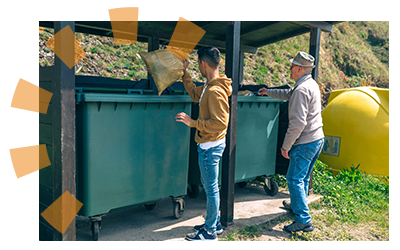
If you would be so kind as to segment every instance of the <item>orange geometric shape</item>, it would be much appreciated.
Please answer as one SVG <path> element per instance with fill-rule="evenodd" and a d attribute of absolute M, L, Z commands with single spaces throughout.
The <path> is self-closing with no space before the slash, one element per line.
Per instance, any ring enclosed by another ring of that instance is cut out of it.
<path fill-rule="evenodd" d="M 66 191 L 54 202 L 44 211 L 40 215 L 52 226 L 61 233 L 63 234 L 67 229 L 83 205 L 80 201 L 79 201 L 68 191 Z"/>
<path fill-rule="evenodd" d="M 70 69 L 75 65 L 81 60 L 86 57 L 86 53 L 81 46 L 79 40 L 77 39 L 69 25 L 58 32 L 46 42 L 46 44 Z"/>
<path fill-rule="evenodd" d="M 45 144 L 41 144 L 43 145 L 38 145 L 27 147 L 11 149 L 10 150 L 11 157 L 15 172 L 18 178 L 34 172 L 41 169 L 51 165 L 48 155 L 47 149 Z"/>
<path fill-rule="evenodd" d="M 177 55 L 183 59 L 186 59 L 204 35 L 206 31 L 193 23 L 181 17 L 180 17 L 172 36 L 168 45 L 167 50 Z"/>
<path fill-rule="evenodd" d="M 11 107 L 47 114 L 48 107 L 52 96 L 52 93 L 37 86 L 27 81 L 20 79 L 16 88 L 13 98 L 12 102 Z"/>
<path fill-rule="evenodd" d="M 38 146 L 39 148 L 39 170 L 51 165 L 51 163 L 48 155 L 47 148 L 45 144 L 43 144 Z"/>
<path fill-rule="evenodd" d="M 109 9 L 109 14 L 114 37 L 114 41 L 116 45 L 136 43 L 137 42 L 138 24 L 138 15 L 139 7 L 126 7 L 128 8 L 123 8 Z"/>
<path fill-rule="evenodd" d="M 39 87 L 39 101 L 38 99 L 39 105 L 39 110 L 38 112 L 43 114 L 47 114 L 48 109 L 53 93 L 50 92 L 44 89 Z"/>
<path fill-rule="evenodd" d="M 184 16 L 179 16 L 178 18 L 178 22 L 183 21 L 189 21 L 190 23 L 190 20 L 186 18 L 182 17 Z"/>

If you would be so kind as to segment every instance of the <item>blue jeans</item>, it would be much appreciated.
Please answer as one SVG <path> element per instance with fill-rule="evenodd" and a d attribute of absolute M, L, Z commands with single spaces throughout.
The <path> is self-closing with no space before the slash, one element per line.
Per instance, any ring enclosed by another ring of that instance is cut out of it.
<path fill-rule="evenodd" d="M 219 162 L 222 156 L 223 152 L 225 148 L 225 143 L 220 144 L 220 145 L 204 150 L 198 146 L 198 152 L 199 166 L 201 177 L 201 181 L 205 190 L 206 195 L 207 199 L 207 214 L 205 222 L 205 229 L 209 232 L 214 232 L 216 229 L 216 225 L 219 220 L 219 211 L 220 201 L 218 183 L 219 166 Z"/>
<path fill-rule="evenodd" d="M 302 224 L 305 224 L 311 221 L 311 217 L 309 214 L 309 210 L 307 204 L 307 199 L 310 176 L 314 165 L 321 151 L 323 144 L 324 139 L 320 139 L 309 143 L 297 145 L 292 146 L 291 150 L 289 152 L 289 156 L 290 160 L 289 167 L 286 177 L 290 193 L 291 207 L 295 215 L 295 222 Z"/>

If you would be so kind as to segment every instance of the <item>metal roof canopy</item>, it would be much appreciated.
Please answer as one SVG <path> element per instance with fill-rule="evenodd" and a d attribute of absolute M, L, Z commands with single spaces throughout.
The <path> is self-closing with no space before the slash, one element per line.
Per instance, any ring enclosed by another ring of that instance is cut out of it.
<path fill-rule="evenodd" d="M 256 53 L 258 47 L 299 35 L 310 32 L 310 42 L 309 53 L 315 57 L 315 67 L 313 71 L 313 78 L 317 80 L 318 75 L 319 48 L 321 31 L 332 31 L 333 25 L 338 22 L 323 21 L 319 22 L 247 21 L 192 21 L 207 32 L 200 41 L 197 46 L 215 46 L 226 53 L 225 68 L 226 75 L 232 79 L 233 92 L 229 102 L 231 110 L 226 139 L 226 147 L 223 157 L 222 165 L 221 206 L 221 221 L 224 226 L 233 225 L 234 184 L 236 141 L 237 95 L 242 76 L 244 53 Z M 76 79 L 74 68 L 70 69 L 56 56 L 53 80 L 53 101 L 54 105 L 53 118 L 53 152 L 54 158 L 53 185 L 54 189 L 53 198 L 57 199 L 67 189 L 72 195 L 76 195 L 75 172 L 76 150 L 65 150 L 75 144 L 75 117 L 71 112 L 75 111 L 75 83 Z M 158 50 L 159 45 L 167 45 L 178 22 L 144 21 L 138 21 L 138 41 L 149 42 L 148 51 Z M 112 37 L 111 21 L 40 21 L 38 26 L 54 28 L 54 34 L 69 25 L 73 32 L 77 32 Z M 75 240 L 75 219 L 69 226 L 66 232 L 62 235 L 55 230 L 53 232 L 53 240 Z M 288 165 L 288 160 L 281 156 L 277 149 L 277 164 Z M 156 89 L 153 80 L 149 77 L 150 88 Z M 98 77 L 102 81 L 109 79 Z M 284 130 L 284 126 L 279 125 Z"/>
<path fill-rule="evenodd" d="M 291 21 L 242 21 L 240 27 L 240 50 L 244 52 L 253 53 L 257 53 L 257 48 L 269 44 L 309 32 L 313 28 L 319 28 L 323 31 L 329 32 L 332 31 L 333 24 L 338 23 L 335 21 L 313 21 L 309 22 Z M 138 33 L 137 40 L 141 42 L 148 42 L 148 38 L 155 37 L 159 38 L 160 45 L 167 45 L 172 35 L 178 21 L 138 21 Z M 206 31 L 206 33 L 200 41 L 197 47 L 202 46 L 214 46 L 224 52 L 226 47 L 226 21 L 191 21 Z M 103 36 L 112 37 L 113 33 L 110 21 L 75 21 L 75 32 L 91 34 Z M 54 21 L 40 21 L 39 25 L 43 27 L 54 28 Z"/>

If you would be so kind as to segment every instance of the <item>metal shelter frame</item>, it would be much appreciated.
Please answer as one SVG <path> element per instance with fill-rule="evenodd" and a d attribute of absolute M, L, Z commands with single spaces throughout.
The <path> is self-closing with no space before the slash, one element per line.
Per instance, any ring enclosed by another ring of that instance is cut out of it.
<path fill-rule="evenodd" d="M 226 137 L 227 141 L 222 163 L 221 208 L 221 221 L 224 226 L 232 225 L 234 212 L 234 183 L 236 144 L 237 100 L 238 90 L 242 88 L 244 53 L 256 53 L 258 47 L 305 33 L 310 32 L 310 40 L 309 53 L 314 56 L 316 66 L 311 74 L 316 81 L 318 76 L 320 36 L 322 31 L 330 32 L 336 22 L 245 22 L 238 21 L 218 22 L 204 22 L 193 22 L 207 31 L 206 35 L 200 40 L 198 46 L 214 46 L 226 53 L 225 74 L 232 79 L 233 92 L 230 101 L 230 120 Z M 74 67 L 70 69 L 55 55 L 55 63 L 52 80 L 53 99 L 52 126 L 50 133 L 53 151 L 52 172 L 52 187 L 39 184 L 40 188 L 48 188 L 48 200 L 55 200 L 68 190 L 72 195 L 76 197 L 76 185 L 75 181 L 76 171 L 75 128 L 75 93 L 76 79 Z M 158 50 L 160 44 L 166 44 L 172 35 L 176 22 L 139 22 L 138 31 L 138 41 L 148 42 L 148 51 Z M 69 25 L 73 32 L 79 32 L 104 36 L 112 36 L 111 22 L 57 21 L 40 21 L 38 26 L 54 28 L 54 34 Z M 76 240 L 75 219 L 64 234 L 52 229 L 41 220 L 39 225 L 50 236 L 50 240 Z M 278 173 L 286 172 L 288 161 L 279 156 L 276 160 L 282 163 L 277 169 L 281 168 Z M 143 88 L 155 89 L 154 81 L 150 77 L 142 83 Z M 39 202 L 41 206 L 40 213 L 47 206 L 40 195 Z M 116 79 L 109 79 L 110 83 Z M 109 82 L 103 78 L 101 81 Z M 263 86 L 259 85 L 257 89 Z"/>

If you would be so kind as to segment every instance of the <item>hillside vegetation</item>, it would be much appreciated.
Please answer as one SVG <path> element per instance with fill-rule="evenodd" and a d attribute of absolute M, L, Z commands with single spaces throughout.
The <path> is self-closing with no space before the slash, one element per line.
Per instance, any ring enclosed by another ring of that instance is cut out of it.
<path fill-rule="evenodd" d="M 319 71 L 319 76 L 318 80 L 323 98 L 323 103 L 325 106 L 330 90 L 361 86 L 362 79 L 366 79 L 370 76 L 372 86 L 389 88 L 389 22 L 369 22 L 359 21 L 357 22 L 345 22 L 334 25 L 333 32 L 322 32 L 321 37 Z M 75 66 L 76 75 L 89 75 L 134 80 L 139 80 L 147 77 L 147 71 L 144 63 L 136 54 L 141 51 L 147 51 L 147 44 L 138 42 L 134 45 L 115 45 L 112 38 L 76 33 L 76 35 L 87 55 L 84 59 Z M 309 33 L 305 34 L 259 48 L 257 54 L 245 53 L 243 84 L 265 84 L 269 86 L 279 86 L 287 83 L 293 86 L 294 82 L 289 77 L 290 59 L 294 57 L 298 51 L 309 51 Z M 48 28 L 39 30 L 39 66 L 50 66 L 54 64 L 54 53 L 44 44 L 53 34 L 53 30 Z M 195 81 L 200 81 L 202 77 L 198 74 L 196 53 L 194 50 L 189 59 L 193 63 L 188 67 Z M 224 71 L 223 62 L 220 71 Z"/>

